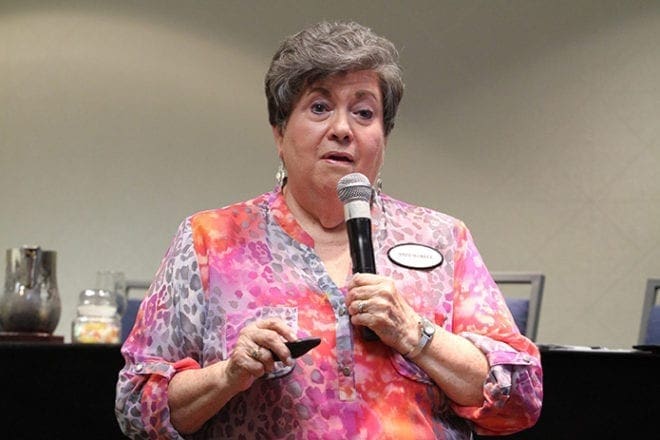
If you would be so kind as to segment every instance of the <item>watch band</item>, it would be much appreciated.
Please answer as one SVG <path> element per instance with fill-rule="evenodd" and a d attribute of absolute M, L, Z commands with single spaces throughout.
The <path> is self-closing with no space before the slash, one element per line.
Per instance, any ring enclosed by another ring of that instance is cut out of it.
<path fill-rule="evenodd" d="M 435 333 L 436 328 L 434 323 L 423 316 L 419 316 L 419 320 L 418 323 L 420 331 L 420 336 L 419 343 L 414 347 L 406 354 L 403 356 L 409 359 L 412 359 L 418 356 L 429 342 L 431 341 Z"/>

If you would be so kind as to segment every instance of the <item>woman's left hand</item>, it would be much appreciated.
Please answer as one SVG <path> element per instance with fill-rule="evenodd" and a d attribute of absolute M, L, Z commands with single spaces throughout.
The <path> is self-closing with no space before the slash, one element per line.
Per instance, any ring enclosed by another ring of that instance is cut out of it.
<path fill-rule="evenodd" d="M 399 293 L 392 279 L 381 275 L 359 273 L 354 275 L 347 285 L 348 291 L 346 301 L 353 325 L 368 327 L 378 335 L 382 342 L 405 355 L 413 347 L 417 345 L 420 336 L 417 313 Z"/>

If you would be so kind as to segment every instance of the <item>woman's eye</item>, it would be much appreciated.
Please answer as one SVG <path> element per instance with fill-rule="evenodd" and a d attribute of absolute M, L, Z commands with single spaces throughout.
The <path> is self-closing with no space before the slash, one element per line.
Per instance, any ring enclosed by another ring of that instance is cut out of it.
<path fill-rule="evenodd" d="M 366 119 L 372 119 L 373 117 L 373 112 L 372 110 L 364 109 L 356 112 L 361 118 Z"/>
<path fill-rule="evenodd" d="M 328 108 L 326 104 L 324 103 L 315 103 L 311 105 L 311 110 L 313 113 L 320 114 L 328 110 Z"/>

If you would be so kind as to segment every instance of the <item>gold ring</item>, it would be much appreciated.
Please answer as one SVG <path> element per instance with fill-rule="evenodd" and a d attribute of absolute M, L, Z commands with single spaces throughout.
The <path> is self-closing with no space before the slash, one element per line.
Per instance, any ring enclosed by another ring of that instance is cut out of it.
<path fill-rule="evenodd" d="M 364 314 L 365 301 L 360 301 L 358 305 L 358 313 L 362 314 L 363 312 Z"/>
<path fill-rule="evenodd" d="M 257 347 L 252 349 L 249 353 L 249 356 L 255 360 L 258 361 L 260 361 L 261 357 L 260 352 L 260 348 L 258 345 Z"/>

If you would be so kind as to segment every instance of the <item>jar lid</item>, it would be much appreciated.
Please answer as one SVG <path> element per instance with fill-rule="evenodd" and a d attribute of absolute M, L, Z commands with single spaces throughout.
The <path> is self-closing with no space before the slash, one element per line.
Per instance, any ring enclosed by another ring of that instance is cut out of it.
<path fill-rule="evenodd" d="M 115 314 L 117 307 L 117 296 L 115 292 L 101 289 L 85 289 L 79 294 L 78 307 L 91 306 L 108 307 L 114 310 Z"/>
<path fill-rule="evenodd" d="M 77 309 L 80 316 L 87 316 L 108 317 L 113 317 L 116 313 L 116 307 L 108 305 L 100 305 L 88 304 L 86 305 L 79 305 Z"/>

